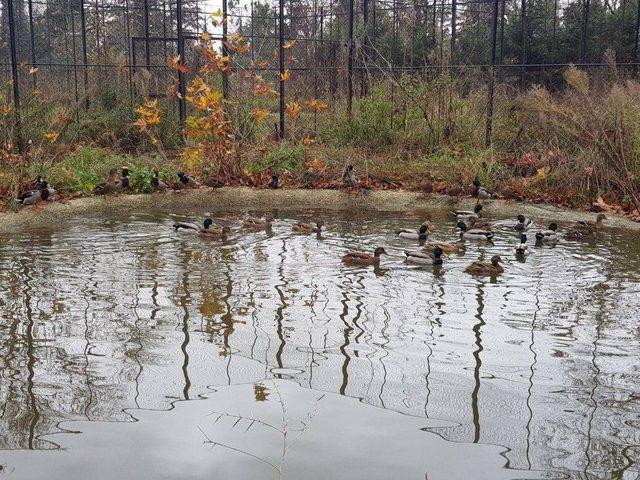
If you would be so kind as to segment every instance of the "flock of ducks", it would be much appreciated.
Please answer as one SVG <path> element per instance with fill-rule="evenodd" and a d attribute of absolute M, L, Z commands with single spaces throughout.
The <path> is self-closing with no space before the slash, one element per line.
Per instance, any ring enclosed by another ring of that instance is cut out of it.
<path fill-rule="evenodd" d="M 420 250 L 404 250 L 407 263 L 440 267 L 444 264 L 446 256 L 452 254 L 464 254 L 466 250 L 465 241 L 491 241 L 495 237 L 494 226 L 483 217 L 483 202 L 497 197 L 483 186 L 477 177 L 473 182 L 473 195 L 478 201 L 471 211 L 461 210 L 452 212 L 455 219 L 459 237 L 457 242 L 427 241 L 433 232 L 433 224 L 428 220 L 417 228 L 405 228 L 394 231 L 397 237 L 408 241 L 419 242 Z M 173 227 L 175 231 L 189 232 L 204 238 L 223 240 L 227 238 L 232 231 L 228 224 L 232 222 L 239 222 L 244 229 L 265 230 L 272 228 L 274 217 L 256 218 L 223 217 L 222 221 L 227 225 L 214 225 L 213 219 L 207 217 L 201 225 L 190 223 L 175 223 Z M 591 239 L 596 237 L 602 228 L 602 223 L 607 217 L 601 213 L 596 216 L 595 221 L 578 221 L 564 231 L 563 237 L 570 240 Z M 111 170 L 107 181 L 95 187 L 94 194 L 101 195 L 126 191 L 131 187 L 129 169 L 125 167 Z M 517 216 L 514 223 L 508 228 L 519 235 L 518 242 L 513 249 L 516 256 L 523 257 L 529 254 L 528 239 L 526 234 L 534 225 L 533 221 L 521 214 Z M 40 177 L 36 181 L 35 188 L 19 195 L 17 201 L 23 205 L 35 205 L 50 198 L 56 191 Z M 378 247 L 372 254 L 361 252 L 349 252 L 340 258 L 345 265 L 378 266 L 382 256 L 388 253 L 383 247 Z M 198 188 L 203 185 L 193 177 L 183 172 L 177 172 L 177 185 L 170 187 L 155 171 L 151 183 L 153 188 L 159 192 L 169 189 Z M 477 261 L 467 266 L 465 272 L 475 275 L 497 275 L 503 273 L 502 258 L 498 255 L 494 255 L 489 262 Z M 534 235 L 537 245 L 555 245 L 560 239 L 557 223 L 551 223 L 547 228 L 536 231 Z M 299 234 L 321 234 L 324 223 L 319 221 L 312 224 L 299 222 L 291 225 L 292 231 Z M 268 186 L 273 189 L 281 186 L 279 175 L 273 175 Z M 204 182 L 209 186 L 218 187 L 225 185 L 213 180 Z M 121 178 L 116 178 L 119 172 Z"/>

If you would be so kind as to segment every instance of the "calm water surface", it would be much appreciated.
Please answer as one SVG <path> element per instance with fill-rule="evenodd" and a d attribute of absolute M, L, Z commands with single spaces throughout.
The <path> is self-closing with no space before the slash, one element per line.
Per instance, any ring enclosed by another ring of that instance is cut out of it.
<path fill-rule="evenodd" d="M 55 229 L 42 229 L 25 236 L 0 237 L 0 478 L 24 479 L 257 478 L 325 479 L 582 478 L 637 479 L 640 475 L 640 330 L 640 241 L 635 234 L 608 230 L 597 243 L 563 242 L 555 248 L 538 248 L 522 263 L 511 253 L 517 237 L 504 231 L 493 244 L 470 244 L 465 256 L 451 255 L 442 272 L 404 265 L 402 250 L 411 244 L 393 237 L 393 228 L 419 224 L 423 216 L 300 212 L 279 214 L 272 232 L 235 233 L 225 244 L 174 233 L 170 225 L 182 217 L 135 214 L 123 219 L 81 219 Z M 382 244 L 390 254 L 380 269 L 343 267 L 338 258 L 348 249 L 372 249 Z M 498 252 L 505 258 L 506 273 L 496 280 L 470 277 L 461 271 L 467 263 Z M 320 237 L 292 235 L 289 221 L 324 219 L 328 231 Z M 437 221 L 436 239 L 453 239 L 453 223 L 445 217 Z"/>

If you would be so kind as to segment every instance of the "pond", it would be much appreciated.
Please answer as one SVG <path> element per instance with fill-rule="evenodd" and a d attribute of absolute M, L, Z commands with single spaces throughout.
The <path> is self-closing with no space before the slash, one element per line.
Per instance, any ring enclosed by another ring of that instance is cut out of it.
<path fill-rule="evenodd" d="M 561 478 L 638 478 L 640 450 L 640 378 L 638 312 L 640 305 L 640 241 L 635 233 L 607 229 L 596 242 L 562 241 L 555 247 L 534 247 L 524 262 L 515 258 L 516 235 L 502 228 L 492 243 L 469 242 L 465 255 L 450 254 L 441 270 L 404 264 L 403 250 L 414 243 L 396 238 L 394 228 L 420 225 L 425 212 L 408 213 L 278 212 L 271 232 L 235 230 L 224 243 L 173 232 L 172 223 L 189 217 L 134 213 L 126 218 L 96 217 L 0 238 L 0 469 L 7 479 L 267 478 L 348 479 Z M 463 272 L 468 263 L 498 253 L 504 258 L 505 273 L 497 278 L 473 277 Z M 350 249 L 373 251 L 378 245 L 387 248 L 380 267 L 345 267 L 339 257 Z M 323 219 L 327 229 L 321 236 L 292 234 L 291 221 Z M 434 217 L 436 239 L 455 239 L 454 224 L 445 212 Z"/>

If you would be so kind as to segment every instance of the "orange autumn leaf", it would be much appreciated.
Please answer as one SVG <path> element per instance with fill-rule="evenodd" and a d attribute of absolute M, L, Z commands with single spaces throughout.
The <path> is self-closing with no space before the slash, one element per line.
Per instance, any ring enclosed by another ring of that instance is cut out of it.
<path fill-rule="evenodd" d="M 316 112 L 322 111 L 323 110 L 328 109 L 328 105 L 325 103 L 323 103 L 316 99 L 314 99 L 307 101 L 306 104 L 308 107 Z"/>
<path fill-rule="evenodd" d="M 38 72 L 39 68 L 35 67 L 31 67 L 29 70 L 29 75 L 33 75 Z"/>
<path fill-rule="evenodd" d="M 301 109 L 301 105 L 296 102 L 291 102 L 286 104 L 285 114 L 294 120 L 299 116 Z"/>
<path fill-rule="evenodd" d="M 253 112 L 254 120 L 255 118 L 256 123 L 261 124 L 265 123 L 264 122 L 265 117 L 270 113 L 268 110 L 262 109 L 255 109 Z"/>
<path fill-rule="evenodd" d="M 280 80 L 284 82 L 284 81 L 288 81 L 291 77 L 291 71 L 287 69 L 285 71 L 280 74 Z"/>
<path fill-rule="evenodd" d="M 203 42 L 208 42 L 211 38 L 210 34 L 206 32 L 205 32 L 201 34 L 200 39 Z"/>
<path fill-rule="evenodd" d="M 186 73 L 190 70 L 189 69 L 188 67 L 181 63 L 181 59 L 180 55 L 176 55 L 169 58 L 167 62 L 169 67 L 182 73 Z"/>
<path fill-rule="evenodd" d="M 262 68 L 266 68 L 270 66 L 269 62 L 265 60 L 258 63 L 257 65 Z"/>
<path fill-rule="evenodd" d="M 48 133 L 44 133 L 44 137 L 51 143 L 55 143 L 57 140 L 59 136 L 59 133 L 55 132 L 46 132 Z"/>
<path fill-rule="evenodd" d="M 297 40 L 293 39 L 295 40 L 290 40 L 284 43 L 283 48 L 286 49 L 291 49 L 297 42 Z"/>

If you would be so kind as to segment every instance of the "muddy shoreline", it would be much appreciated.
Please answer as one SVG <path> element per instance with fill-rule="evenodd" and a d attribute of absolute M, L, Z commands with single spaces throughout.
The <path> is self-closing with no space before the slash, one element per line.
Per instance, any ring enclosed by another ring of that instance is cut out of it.
<path fill-rule="evenodd" d="M 472 207 L 475 202 L 472 198 L 459 199 L 443 195 L 433 195 L 426 197 L 418 193 L 405 191 L 375 191 L 364 194 L 347 193 L 335 190 L 317 190 L 295 189 L 269 190 L 240 187 L 229 187 L 216 190 L 204 189 L 162 194 L 144 194 L 81 198 L 70 200 L 49 202 L 40 210 L 24 208 L 17 212 L 0 212 L 0 234 L 7 234 L 18 230 L 52 226 L 74 217 L 93 214 L 115 216 L 127 215 L 133 212 L 172 213 L 186 214 L 193 210 L 203 211 L 254 210 L 276 209 L 283 210 L 317 209 L 395 211 L 400 212 L 423 211 Z M 584 219 L 593 219 L 595 213 L 561 208 L 552 205 L 500 200 L 487 201 L 487 208 L 501 216 L 514 216 L 521 213 L 538 220 L 569 222 Z M 607 213 L 607 226 L 640 231 L 640 224 L 629 219 L 612 213 Z"/>

